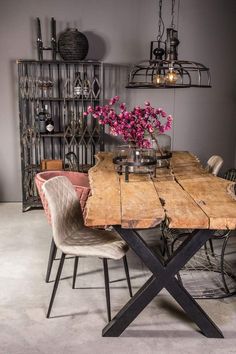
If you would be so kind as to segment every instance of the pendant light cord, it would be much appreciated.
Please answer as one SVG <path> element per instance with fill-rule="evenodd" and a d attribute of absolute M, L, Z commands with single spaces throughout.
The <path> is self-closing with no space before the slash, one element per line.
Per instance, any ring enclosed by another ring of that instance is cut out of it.
<path fill-rule="evenodd" d="M 175 12 L 175 0 L 172 0 L 171 15 L 171 28 L 173 28 L 174 30 L 175 26 L 174 22 Z"/>
<path fill-rule="evenodd" d="M 174 149 L 175 137 L 175 118 L 176 96 L 176 89 L 174 89 L 173 96 L 173 113 L 174 121 L 173 119 L 172 138 L 172 149 Z M 180 4 L 180 0 L 178 0 L 177 15 L 177 31 L 179 28 L 179 16 Z M 175 2 L 175 0 L 172 0 L 172 18 L 174 22 L 174 15 L 173 6 L 173 2 Z"/>
<path fill-rule="evenodd" d="M 160 41 L 161 41 L 164 33 L 165 28 L 164 23 L 162 16 L 162 0 L 159 0 L 159 7 L 158 24 L 158 31 L 157 40 Z"/>

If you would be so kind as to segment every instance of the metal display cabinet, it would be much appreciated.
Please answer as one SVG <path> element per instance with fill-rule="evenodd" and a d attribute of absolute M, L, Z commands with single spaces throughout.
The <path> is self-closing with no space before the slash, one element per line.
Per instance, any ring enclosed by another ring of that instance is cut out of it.
<path fill-rule="evenodd" d="M 94 106 L 103 103 L 103 63 L 94 61 L 67 62 L 57 61 L 46 61 L 18 60 L 19 117 L 20 125 L 21 151 L 22 185 L 22 191 L 23 211 L 42 206 L 34 182 L 34 177 L 36 173 L 40 172 L 42 160 L 62 160 L 63 168 L 85 172 L 95 163 L 94 156 L 97 151 L 104 149 L 104 134 L 103 129 L 94 118 L 82 115 L 89 106 Z M 40 128 L 39 113 L 46 104 L 48 111 L 54 122 L 54 133 L 43 133 Z M 77 157 L 75 165 L 71 165 L 67 159 L 68 155 Z M 80 77 L 81 87 L 75 91 L 79 75 Z"/>

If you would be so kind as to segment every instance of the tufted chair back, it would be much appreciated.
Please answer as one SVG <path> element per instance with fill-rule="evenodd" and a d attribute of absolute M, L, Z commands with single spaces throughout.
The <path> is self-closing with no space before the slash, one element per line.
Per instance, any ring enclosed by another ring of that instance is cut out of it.
<path fill-rule="evenodd" d="M 223 160 L 221 156 L 216 155 L 212 155 L 207 162 L 207 164 L 206 168 L 209 173 L 211 173 L 216 176 L 218 175 L 219 171 L 223 164 Z"/>
<path fill-rule="evenodd" d="M 67 177 L 62 176 L 58 176 L 50 179 L 43 184 L 42 188 L 48 203 L 51 215 L 51 220 L 53 232 L 53 236 L 56 246 L 60 248 L 60 244 L 67 238 L 73 239 L 73 235 L 74 236 L 78 235 L 78 230 L 81 230 L 86 227 L 84 225 L 82 211 L 79 199 L 78 200 L 77 194 L 72 184 Z"/>

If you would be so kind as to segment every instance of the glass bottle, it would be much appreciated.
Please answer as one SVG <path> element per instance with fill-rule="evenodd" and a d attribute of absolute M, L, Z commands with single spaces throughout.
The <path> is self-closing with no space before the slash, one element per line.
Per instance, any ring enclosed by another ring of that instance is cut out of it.
<path fill-rule="evenodd" d="M 80 72 L 76 72 L 75 75 L 74 93 L 74 97 L 78 98 L 82 98 L 82 93 L 83 89 L 82 86 L 83 86 L 80 74 Z"/>
<path fill-rule="evenodd" d="M 46 129 L 46 133 L 51 134 L 55 133 L 54 132 L 54 123 L 50 113 L 49 114 L 47 105 L 45 105 L 46 117 L 46 123 L 45 121 Z"/>
<path fill-rule="evenodd" d="M 46 131 L 46 117 L 47 119 L 46 112 L 46 108 L 44 107 L 47 107 L 43 105 L 41 110 L 37 113 L 37 119 L 39 128 L 39 132 L 41 133 L 45 133 Z"/>
<path fill-rule="evenodd" d="M 84 72 L 83 88 L 83 98 L 87 99 L 89 98 L 91 85 L 90 81 L 89 81 L 87 76 L 87 72 Z"/>

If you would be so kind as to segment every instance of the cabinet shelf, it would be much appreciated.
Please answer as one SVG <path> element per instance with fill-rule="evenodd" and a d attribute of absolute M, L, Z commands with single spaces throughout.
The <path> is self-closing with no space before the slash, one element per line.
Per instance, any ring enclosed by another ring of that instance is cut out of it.
<path fill-rule="evenodd" d="M 49 134 L 51 133 L 40 133 L 40 137 L 45 138 L 52 138 L 50 137 L 59 138 L 64 138 L 64 136 L 65 136 L 63 132 L 61 132 L 55 133 L 57 132 L 53 133 Z"/>
<path fill-rule="evenodd" d="M 51 97 L 42 97 L 36 98 L 24 97 L 23 99 L 27 100 L 40 101 L 53 101 L 58 102 L 62 101 L 62 102 L 66 101 L 71 102 L 69 101 L 84 102 L 99 102 L 100 100 L 100 98 L 87 98 L 89 99 L 74 98 L 70 97 L 72 98 Z"/>
<path fill-rule="evenodd" d="M 40 137 L 45 138 L 73 138 L 71 137 L 81 138 L 82 136 L 87 138 L 92 137 L 94 138 L 95 136 L 96 138 L 100 137 L 100 134 L 97 132 L 91 133 L 93 132 L 88 133 L 84 133 L 72 135 L 70 134 L 66 134 L 62 132 L 58 133 L 54 133 L 52 134 L 44 133 L 40 133 Z"/>

